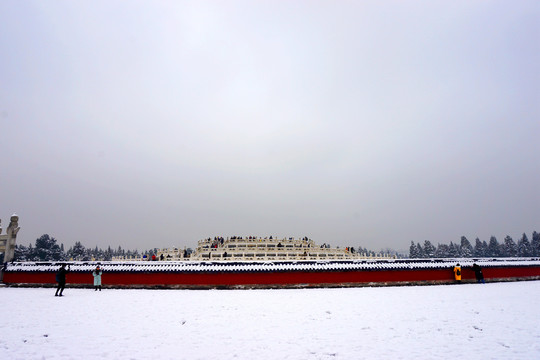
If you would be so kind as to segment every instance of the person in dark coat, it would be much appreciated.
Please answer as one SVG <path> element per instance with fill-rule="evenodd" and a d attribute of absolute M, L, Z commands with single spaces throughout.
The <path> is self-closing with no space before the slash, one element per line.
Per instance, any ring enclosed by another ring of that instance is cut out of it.
<path fill-rule="evenodd" d="M 472 267 L 475 273 L 475 276 L 478 283 L 484 283 L 485 285 L 485 282 L 482 270 L 480 266 L 478 264 L 474 263 Z"/>
<path fill-rule="evenodd" d="M 56 291 L 55 296 L 63 296 L 63 291 L 65 287 L 66 281 L 66 273 L 69 272 L 69 264 L 66 270 L 65 264 L 62 264 L 56 275 L 56 280 L 58 284 Z"/>

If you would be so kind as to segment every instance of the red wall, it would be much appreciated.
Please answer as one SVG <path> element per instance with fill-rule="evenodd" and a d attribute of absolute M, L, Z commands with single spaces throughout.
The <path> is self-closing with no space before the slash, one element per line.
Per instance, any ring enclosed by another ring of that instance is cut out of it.
<path fill-rule="evenodd" d="M 450 282 L 454 281 L 452 269 L 440 269 L 418 270 L 414 270 L 354 271 L 331 271 L 321 272 L 311 271 L 253 272 L 121 272 L 104 273 L 101 280 L 105 286 L 127 286 L 202 287 L 227 286 L 253 286 L 291 285 L 312 286 L 348 284 L 348 285 L 374 283 L 409 283 Z M 483 272 L 486 280 L 523 279 L 529 279 L 540 278 L 540 266 L 528 267 L 484 267 Z M 49 272 L 5 272 L 3 282 L 7 284 L 55 284 L 55 273 Z M 90 272 L 86 273 L 72 272 L 67 274 L 67 284 L 93 285 L 93 278 Z M 475 281 L 474 273 L 471 269 L 463 268 L 462 281 Z"/>

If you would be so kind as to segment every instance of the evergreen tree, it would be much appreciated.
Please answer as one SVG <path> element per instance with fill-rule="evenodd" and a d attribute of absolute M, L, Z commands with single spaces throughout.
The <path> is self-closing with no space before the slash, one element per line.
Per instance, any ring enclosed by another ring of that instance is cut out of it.
<path fill-rule="evenodd" d="M 490 239 L 488 247 L 488 253 L 487 255 L 491 257 L 496 257 L 501 256 L 501 253 L 500 246 L 495 236 L 491 236 Z"/>
<path fill-rule="evenodd" d="M 436 249 L 429 240 L 425 240 L 424 245 L 424 257 L 428 258 L 432 258 L 435 257 Z"/>
<path fill-rule="evenodd" d="M 104 260 L 107 261 L 111 261 L 112 259 L 113 253 L 111 247 L 109 246 L 105 252 L 104 256 Z"/>
<path fill-rule="evenodd" d="M 15 246 L 14 257 L 13 261 L 30 261 L 33 259 L 32 248 L 31 243 L 29 247 L 27 247 L 21 244 L 22 245 L 17 245 Z"/>
<path fill-rule="evenodd" d="M 75 260 L 84 260 L 85 254 L 86 256 L 86 251 L 85 247 L 80 243 L 82 242 L 77 241 L 73 247 L 69 249 L 67 254 L 69 258 L 73 258 Z"/>
<path fill-rule="evenodd" d="M 450 257 L 449 245 L 445 244 L 438 244 L 436 252 L 436 257 L 442 258 L 446 258 Z"/>
<path fill-rule="evenodd" d="M 424 250 L 419 242 L 418 244 L 417 242 L 416 248 L 417 248 L 416 252 L 417 250 L 417 257 L 419 258 L 423 258 L 425 257 Z"/>
<path fill-rule="evenodd" d="M 464 236 L 462 236 L 461 239 L 461 244 L 460 248 L 461 256 L 467 258 L 469 258 L 473 256 L 473 248 L 471 244 L 468 239 Z"/>
<path fill-rule="evenodd" d="M 91 251 L 90 252 L 90 258 L 94 259 L 95 260 L 104 260 L 105 256 L 105 252 L 100 248 L 97 247 L 99 246 L 95 246 L 95 248 Z"/>
<path fill-rule="evenodd" d="M 540 256 L 540 234 L 535 231 L 534 231 L 532 235 L 531 245 L 530 250 L 531 248 L 531 256 L 536 256 L 534 257 Z"/>
<path fill-rule="evenodd" d="M 507 235 L 505 238 L 503 248 L 503 256 L 508 257 L 516 257 L 518 252 L 517 246 L 513 239 L 511 237 Z"/>
<path fill-rule="evenodd" d="M 36 239 L 36 243 L 34 253 L 34 259 L 43 261 L 48 260 L 53 260 L 57 261 L 63 259 L 63 255 L 61 251 L 60 247 L 56 242 L 55 238 L 51 237 L 47 234 L 43 234 L 40 238 Z"/>
<path fill-rule="evenodd" d="M 30 243 L 28 248 L 28 252 L 29 256 L 28 260 L 33 261 L 35 261 L 36 260 L 35 255 L 34 248 L 33 248 L 31 243 Z"/>
<path fill-rule="evenodd" d="M 522 236 L 522 237 L 518 242 L 518 247 L 517 251 L 519 257 L 526 257 L 531 256 L 531 245 L 526 234 L 524 232 Z"/>
<path fill-rule="evenodd" d="M 85 251 L 83 256 L 81 260 L 85 261 L 89 261 L 92 260 L 92 249 L 88 248 L 85 248 Z"/>
<path fill-rule="evenodd" d="M 420 257 L 418 255 L 417 248 L 413 241 L 411 241 L 411 244 L 409 250 L 409 258 L 413 258 L 412 259 Z"/>
<path fill-rule="evenodd" d="M 473 253 L 475 257 L 485 257 L 486 255 L 487 249 L 487 245 L 485 242 L 481 242 L 479 238 L 476 238 L 475 243 L 475 245 Z M 485 248 L 484 245 L 484 244 L 486 244 Z"/>
<path fill-rule="evenodd" d="M 460 250 L 460 246 L 451 242 L 450 241 L 449 248 L 449 257 L 453 257 L 456 258 L 461 256 Z"/>

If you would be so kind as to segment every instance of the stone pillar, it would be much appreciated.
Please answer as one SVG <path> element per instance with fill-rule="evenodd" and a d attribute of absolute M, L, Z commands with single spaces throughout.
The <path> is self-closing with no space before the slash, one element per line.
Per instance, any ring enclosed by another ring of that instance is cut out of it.
<path fill-rule="evenodd" d="M 10 262 L 14 257 L 14 253 L 16 242 L 17 233 L 21 229 L 18 225 L 18 216 L 14 214 L 11 216 L 10 223 L 6 230 L 6 241 L 4 257 L 4 262 Z"/>

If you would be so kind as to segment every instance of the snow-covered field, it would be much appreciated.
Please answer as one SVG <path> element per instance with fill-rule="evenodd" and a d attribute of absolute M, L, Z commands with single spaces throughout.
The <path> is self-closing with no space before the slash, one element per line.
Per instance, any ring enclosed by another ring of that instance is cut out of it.
<path fill-rule="evenodd" d="M 432 286 L 324 289 L 272 290 L 106 290 L 101 292 L 85 289 L 66 289 L 63 297 L 55 297 L 53 288 L 0 288 L 3 312 L 0 328 L 0 359 L 296 359 L 540 359 L 540 281 L 523 282 Z"/>

